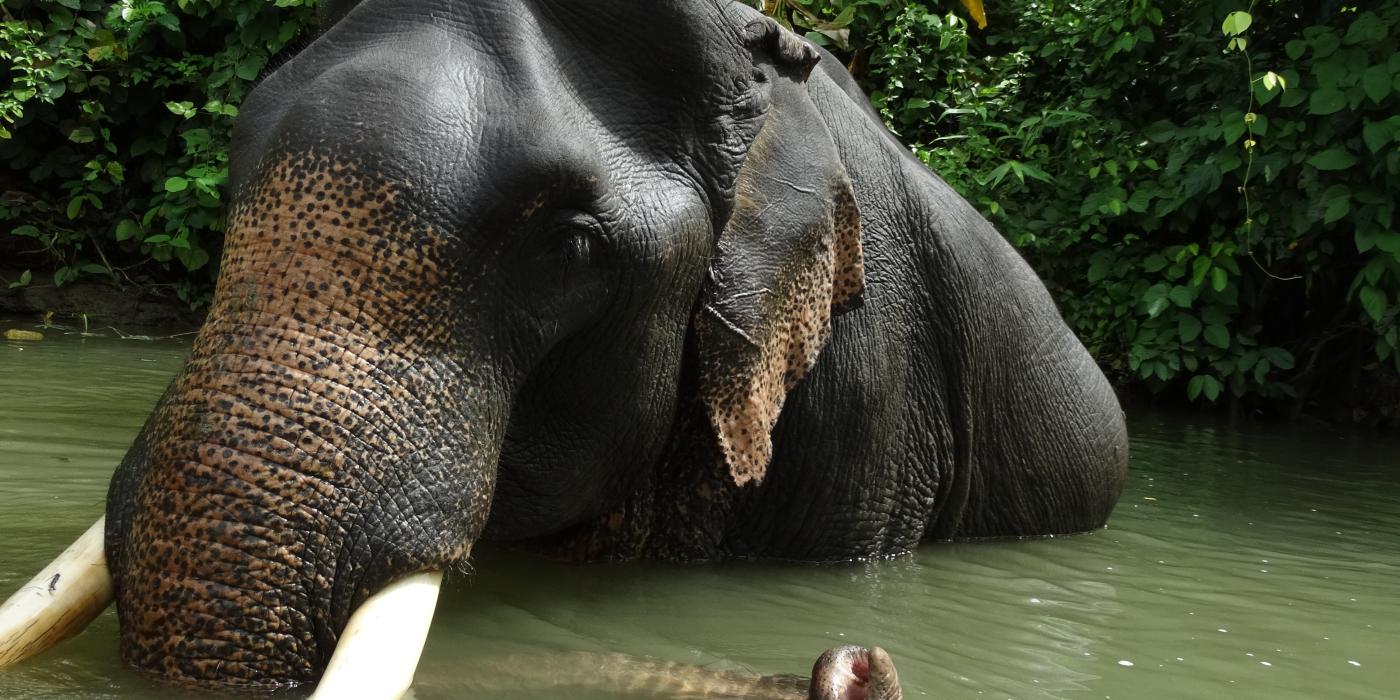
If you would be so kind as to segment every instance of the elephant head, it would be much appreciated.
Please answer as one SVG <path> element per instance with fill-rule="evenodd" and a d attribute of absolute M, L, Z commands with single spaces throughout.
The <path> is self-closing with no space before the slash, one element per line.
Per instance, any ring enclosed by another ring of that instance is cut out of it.
<path fill-rule="evenodd" d="M 365 0 L 329 3 L 322 34 L 253 90 L 238 116 L 230 167 L 231 206 L 215 299 L 189 357 L 119 467 L 110 487 L 103 543 L 120 620 L 122 657 L 133 665 L 183 682 L 282 687 L 317 680 L 365 601 L 398 595 L 395 583 L 461 566 L 496 508 L 492 531 L 515 538 L 551 533 L 597 515 L 660 456 L 687 386 L 705 406 L 726 467 L 737 484 L 761 478 L 772 448 L 768 437 L 786 393 L 812 365 L 827 337 L 832 313 L 857 302 L 863 285 L 859 218 L 842 163 L 803 85 L 818 57 L 812 49 L 745 7 L 719 2 Z"/>

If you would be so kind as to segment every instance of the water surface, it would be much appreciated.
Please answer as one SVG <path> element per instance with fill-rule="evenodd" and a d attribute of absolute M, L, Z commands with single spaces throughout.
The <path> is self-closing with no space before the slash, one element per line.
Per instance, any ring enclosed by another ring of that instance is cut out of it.
<path fill-rule="evenodd" d="M 1371 436 L 1281 428 L 1240 427 L 1147 414 L 1130 416 L 1134 469 L 1126 492 L 1106 531 L 1047 540 L 929 546 L 905 558 L 836 567 L 760 564 L 563 566 L 486 548 L 473 562 L 475 573 L 448 582 L 414 689 L 417 698 L 607 698 L 616 693 L 536 688 L 520 682 L 575 652 L 619 652 L 647 659 L 770 673 L 805 673 L 821 649 L 846 642 L 880 644 L 896 659 L 908 698 L 1395 698 L 1400 677 L 1400 443 Z M 6 597 L 100 515 L 109 475 L 187 351 L 188 340 L 150 342 L 52 335 L 41 343 L 0 342 L 0 595 Z M 117 655 L 116 617 L 110 609 L 82 635 L 37 659 L 0 674 L 0 698 L 130 698 L 182 696 L 122 667 Z"/>

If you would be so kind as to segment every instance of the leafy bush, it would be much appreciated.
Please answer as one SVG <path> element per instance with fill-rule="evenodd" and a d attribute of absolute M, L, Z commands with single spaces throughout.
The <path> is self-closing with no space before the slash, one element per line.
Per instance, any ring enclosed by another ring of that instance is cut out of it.
<path fill-rule="evenodd" d="M 1380 0 L 1366 8 L 1330 0 L 995 0 L 985 29 L 968 26 L 984 9 L 978 0 L 925 4 L 890 0 L 764 0 L 766 10 L 846 59 L 886 119 L 922 159 L 982 209 L 1042 273 L 1069 321 L 1117 382 L 1198 401 L 1290 402 L 1295 414 L 1313 400 L 1342 405 L 1363 376 L 1400 386 L 1400 237 L 1393 218 L 1400 185 L 1400 57 L 1400 0 Z M 32 269 L 9 284 L 62 284 L 85 275 L 174 288 L 194 306 L 206 301 L 221 235 L 227 136 L 238 104 L 267 63 L 310 30 L 314 0 L 121 0 L 9 0 L 0 12 L 0 57 L 12 66 L 0 83 L 0 260 Z M 1400 422 L 1393 404 L 1380 414 Z"/>
<path fill-rule="evenodd" d="M 988 214 L 1044 275 L 1071 325 L 1120 384 L 1141 383 L 1155 392 L 1172 387 L 1193 401 L 1226 398 L 1289 399 L 1295 413 L 1309 400 L 1355 384 L 1360 373 L 1382 369 L 1392 384 L 1400 364 L 1400 237 L 1393 218 L 1400 181 L 1400 54 L 1400 2 L 1390 0 L 1366 11 L 1332 2 L 1165 0 L 1001 0 L 990 4 L 987 31 L 971 29 L 961 13 L 936 11 L 919 4 L 873 0 L 812 1 L 806 12 L 841 22 L 846 35 L 812 31 L 807 35 L 847 56 L 887 121 L 921 158 Z M 1394 404 L 1380 408 L 1384 418 L 1399 419 Z"/>
<path fill-rule="evenodd" d="M 315 15 L 307 0 L 179 0 L 169 3 L 152 0 L 43 0 L 7 0 L 0 29 L 0 57 L 11 67 L 0 80 L 0 179 L 0 254 L 19 265 L 51 273 L 56 286 L 90 274 L 125 283 L 172 285 L 184 300 L 198 306 L 207 299 L 221 237 L 229 131 L 239 103 L 269 60 L 309 28 Z M 25 271 L 11 286 L 46 282 Z"/>

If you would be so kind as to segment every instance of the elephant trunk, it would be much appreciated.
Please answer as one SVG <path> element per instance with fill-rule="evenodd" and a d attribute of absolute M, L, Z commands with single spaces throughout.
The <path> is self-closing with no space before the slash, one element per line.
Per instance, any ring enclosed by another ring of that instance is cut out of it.
<path fill-rule="evenodd" d="M 449 568 L 463 559 L 487 518 L 509 398 L 487 368 L 447 325 L 448 275 L 439 271 L 441 238 L 397 212 L 394 193 L 371 187 L 333 160 L 306 156 L 276 165 L 259 189 L 243 197 L 231 216 L 219 289 L 186 366 L 174 381 L 116 474 L 108 501 L 107 554 L 120 618 L 122 655 L 132 665 L 185 681 L 260 686 L 292 685 L 315 680 L 329 661 L 351 612 L 373 594 L 406 575 Z"/>

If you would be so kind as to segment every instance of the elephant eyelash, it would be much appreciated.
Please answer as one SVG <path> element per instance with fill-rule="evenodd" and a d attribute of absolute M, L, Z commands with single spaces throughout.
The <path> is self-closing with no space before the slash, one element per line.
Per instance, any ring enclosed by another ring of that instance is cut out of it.
<path fill-rule="evenodd" d="M 552 227 L 551 237 L 557 241 L 561 241 L 572 244 L 573 239 L 582 238 L 590 244 L 598 242 L 604 239 L 606 235 L 606 229 L 600 220 L 591 214 L 580 211 L 569 211 L 556 214 Z"/>

